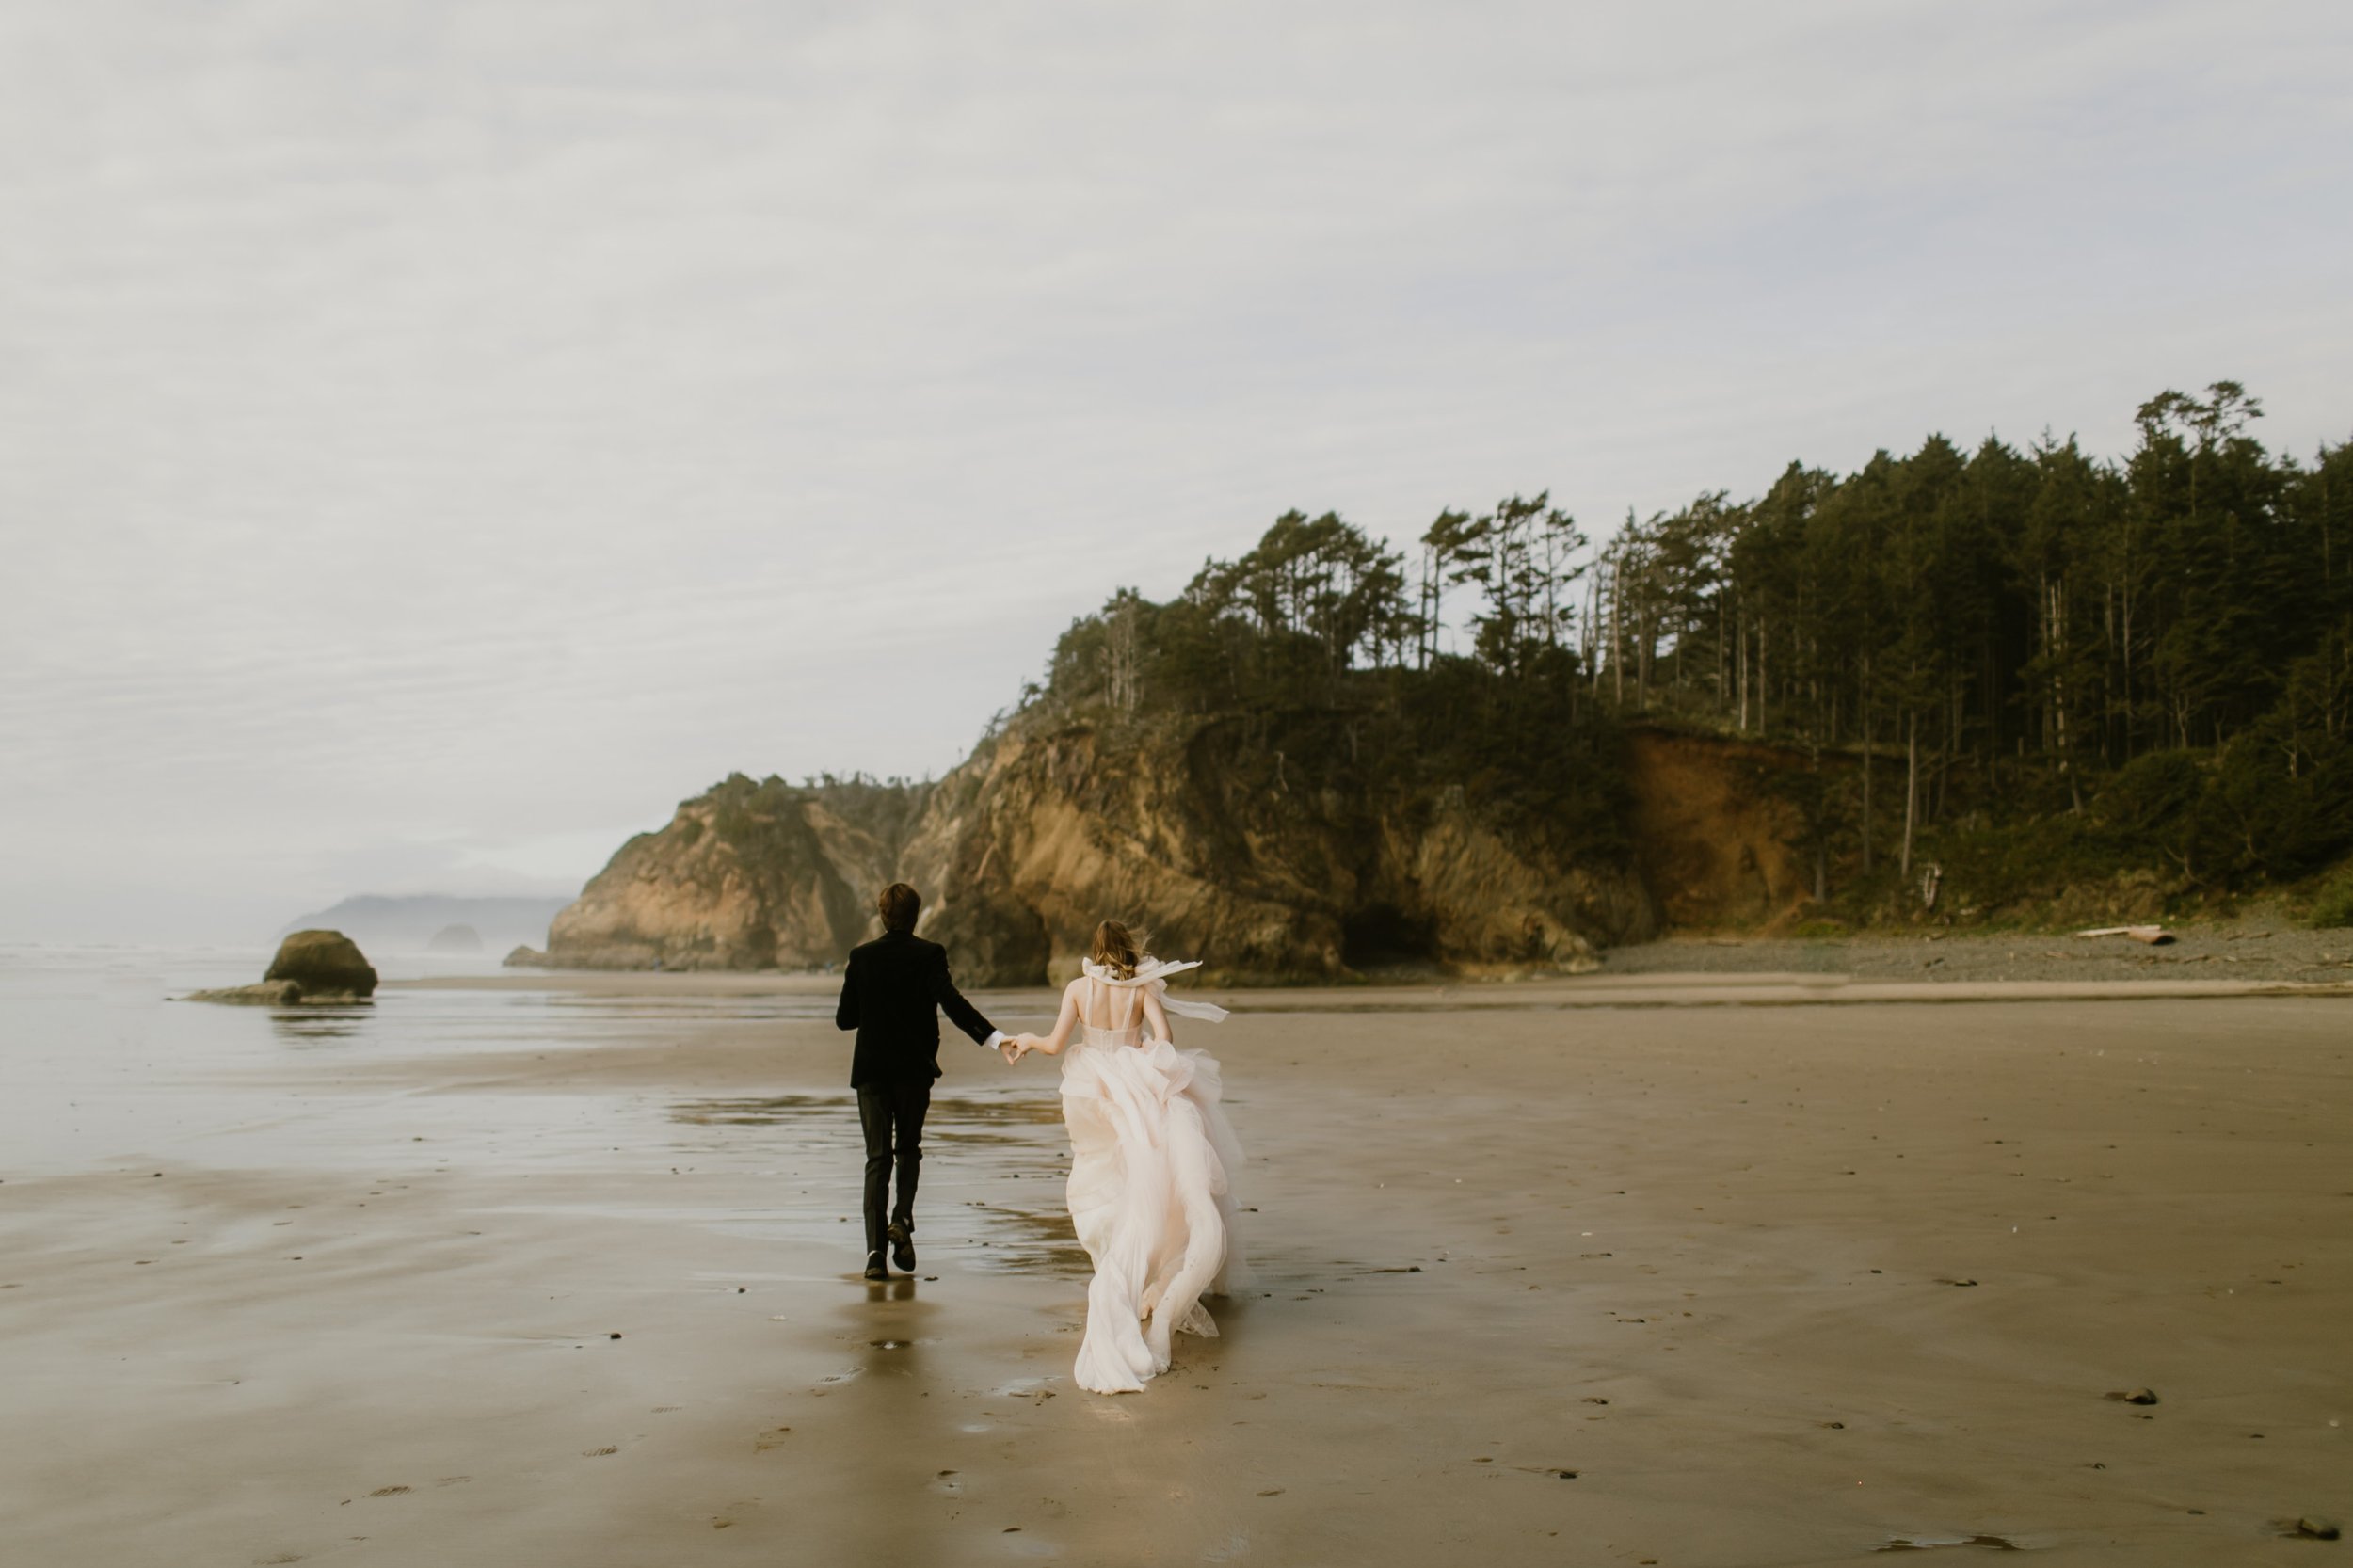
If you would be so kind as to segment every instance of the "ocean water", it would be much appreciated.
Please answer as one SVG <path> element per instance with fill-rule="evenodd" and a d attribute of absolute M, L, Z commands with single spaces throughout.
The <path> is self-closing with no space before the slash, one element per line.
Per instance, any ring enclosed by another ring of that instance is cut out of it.
<path fill-rule="evenodd" d="M 271 956 L 265 949 L 0 945 L 0 1179 L 187 1163 L 212 1168 L 349 1164 L 380 1158 L 393 1144 L 438 1144 L 469 1160 L 657 1163 L 678 1153 L 690 1130 L 665 1098 L 639 1093 L 448 1095 L 430 1085 L 431 1058 L 493 1051 L 553 1052 L 682 1034 L 703 1024 L 830 1016 L 830 998 L 788 995 L 599 997 L 550 990 L 387 990 L 369 1004 L 278 1009 L 176 1000 L 193 989 L 246 984 L 261 976 Z M 497 958 L 434 955 L 372 957 L 385 980 L 499 973 Z M 344 1069 L 422 1058 L 424 1070 L 388 1082 Z"/>

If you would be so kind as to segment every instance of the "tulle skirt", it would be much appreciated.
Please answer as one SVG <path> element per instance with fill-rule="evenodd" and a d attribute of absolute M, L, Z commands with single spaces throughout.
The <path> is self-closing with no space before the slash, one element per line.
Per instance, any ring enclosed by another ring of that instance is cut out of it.
<path fill-rule="evenodd" d="M 1093 1261 L 1086 1326 L 1074 1371 L 1078 1385 L 1097 1393 L 1131 1392 L 1168 1368 L 1173 1332 L 1216 1336 L 1216 1325 L 1199 1302 L 1249 1282 L 1236 1240 L 1229 1173 L 1241 1169 L 1241 1155 L 1221 1106 L 1220 1066 L 1209 1054 L 1151 1041 L 1140 1047 L 1081 1043 L 1065 1055 L 1061 1094 L 1073 1152 L 1066 1193 L 1077 1235 Z"/>

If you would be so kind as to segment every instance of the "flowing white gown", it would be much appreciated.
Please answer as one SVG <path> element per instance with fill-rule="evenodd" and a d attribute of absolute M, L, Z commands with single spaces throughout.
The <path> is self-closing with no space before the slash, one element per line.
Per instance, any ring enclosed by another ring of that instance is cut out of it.
<path fill-rule="evenodd" d="M 1147 962 L 1125 981 L 1092 964 L 1074 986 L 1081 1032 L 1063 1052 L 1062 1103 L 1073 1151 L 1066 1193 L 1076 1231 L 1094 1263 L 1085 1331 L 1074 1370 L 1078 1384 L 1097 1393 L 1135 1392 L 1169 1366 L 1174 1331 L 1215 1337 L 1218 1330 L 1199 1299 L 1249 1282 L 1236 1240 L 1230 1174 L 1240 1170 L 1242 1157 L 1222 1108 L 1220 1065 L 1209 1055 L 1144 1035 L 1143 996 L 1165 991 L 1165 975 L 1198 966 Z M 1223 1018 L 1221 1008 L 1162 997 L 1163 1005 L 1189 1016 Z"/>

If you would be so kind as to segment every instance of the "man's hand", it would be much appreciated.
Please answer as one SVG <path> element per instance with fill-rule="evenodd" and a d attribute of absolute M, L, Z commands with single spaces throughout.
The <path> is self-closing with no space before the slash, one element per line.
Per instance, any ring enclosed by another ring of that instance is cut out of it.
<path fill-rule="evenodd" d="M 1017 1063 L 1026 1048 L 1021 1040 L 1016 1037 L 1008 1037 L 1000 1045 L 1000 1051 L 1008 1065 Z"/>

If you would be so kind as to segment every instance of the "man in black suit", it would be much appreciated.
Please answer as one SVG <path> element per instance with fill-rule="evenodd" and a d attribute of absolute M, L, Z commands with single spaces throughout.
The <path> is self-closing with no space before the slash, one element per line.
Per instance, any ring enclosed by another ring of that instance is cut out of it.
<path fill-rule="evenodd" d="M 961 995 L 952 981 L 945 948 L 912 935 L 922 902 L 912 886 L 894 882 L 877 900 L 886 934 L 851 952 L 837 1014 L 838 1028 L 856 1031 L 851 1084 L 856 1092 L 866 1149 L 864 1208 L 868 1280 L 888 1279 L 883 1257 L 886 1242 L 901 1271 L 915 1270 L 913 1205 L 921 1158 L 920 1140 L 934 1080 L 939 1077 L 937 1010 L 944 1008 L 952 1021 L 984 1048 L 1000 1048 L 1007 1039 Z M 895 1207 L 889 1203 L 889 1182 L 895 1154 L 898 1188 Z"/>

